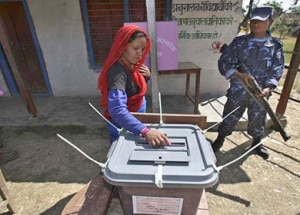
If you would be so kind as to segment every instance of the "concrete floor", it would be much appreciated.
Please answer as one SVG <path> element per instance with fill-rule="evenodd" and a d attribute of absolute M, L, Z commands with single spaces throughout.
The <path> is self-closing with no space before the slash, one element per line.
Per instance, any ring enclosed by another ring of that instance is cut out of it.
<path fill-rule="evenodd" d="M 105 125 L 105 121 L 95 112 L 89 104 L 90 103 L 97 109 L 100 111 L 99 104 L 99 97 L 34 97 L 33 99 L 38 112 L 38 116 L 36 119 L 27 111 L 25 103 L 21 97 L 1 97 L 0 101 L 0 126 L 25 126 L 48 125 L 58 126 L 77 125 L 89 127 L 100 126 Z M 226 99 L 225 95 L 217 98 L 211 98 L 206 100 L 202 100 L 198 107 L 201 114 L 207 117 L 207 127 L 214 125 L 222 120 L 221 116 Z M 173 95 L 169 95 L 167 96 L 162 96 L 161 102 L 162 104 L 162 113 L 193 114 L 194 104 L 183 96 Z M 235 128 L 237 130 L 245 130 L 247 125 L 247 115 L 245 114 Z M 152 112 L 151 98 L 147 97 L 147 112 Z M 215 131 L 218 126 L 214 126 L 210 131 Z"/>

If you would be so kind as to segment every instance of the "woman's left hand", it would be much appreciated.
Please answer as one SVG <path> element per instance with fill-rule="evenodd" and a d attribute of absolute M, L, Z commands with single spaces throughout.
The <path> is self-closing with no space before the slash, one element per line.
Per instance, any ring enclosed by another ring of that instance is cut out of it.
<path fill-rule="evenodd" d="M 140 64 L 138 69 L 141 74 L 146 78 L 150 78 L 151 74 L 151 73 L 149 69 L 146 65 L 142 64 L 141 66 Z"/>

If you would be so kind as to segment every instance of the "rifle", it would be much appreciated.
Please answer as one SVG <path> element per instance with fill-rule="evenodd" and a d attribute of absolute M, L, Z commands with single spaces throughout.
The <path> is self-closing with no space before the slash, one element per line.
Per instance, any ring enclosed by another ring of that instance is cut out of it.
<path fill-rule="evenodd" d="M 238 68 L 239 72 L 248 74 L 249 75 L 252 77 L 249 81 L 249 83 L 251 87 L 248 87 L 243 81 L 239 79 L 239 80 L 244 88 L 253 99 L 267 112 L 271 119 L 275 127 L 280 133 L 285 142 L 286 141 L 291 138 L 290 137 L 285 131 L 280 121 L 277 116 L 272 109 L 268 101 L 265 97 L 259 96 L 255 96 L 257 95 L 261 95 L 262 93 L 262 91 L 255 79 L 251 75 L 249 72 L 247 67 L 242 63 L 241 63 Z"/>

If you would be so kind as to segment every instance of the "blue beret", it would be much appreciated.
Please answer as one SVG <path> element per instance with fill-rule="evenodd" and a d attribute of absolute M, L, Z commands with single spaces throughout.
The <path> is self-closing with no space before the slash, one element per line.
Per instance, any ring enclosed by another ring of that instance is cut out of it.
<path fill-rule="evenodd" d="M 268 19 L 269 17 L 273 15 L 273 7 L 267 6 L 263 7 L 259 7 L 253 8 L 250 16 L 250 20 L 255 20 L 253 19 L 264 21 Z"/>

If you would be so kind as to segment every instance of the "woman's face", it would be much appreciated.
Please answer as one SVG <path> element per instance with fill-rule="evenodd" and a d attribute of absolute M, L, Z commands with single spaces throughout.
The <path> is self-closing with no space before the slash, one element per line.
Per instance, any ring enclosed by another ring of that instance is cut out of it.
<path fill-rule="evenodd" d="M 137 63 L 141 58 L 145 48 L 147 41 L 145 37 L 138 37 L 128 44 L 121 58 L 130 68 L 133 68 L 133 65 Z"/>

